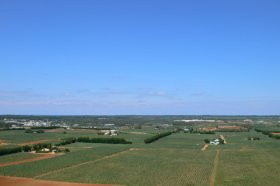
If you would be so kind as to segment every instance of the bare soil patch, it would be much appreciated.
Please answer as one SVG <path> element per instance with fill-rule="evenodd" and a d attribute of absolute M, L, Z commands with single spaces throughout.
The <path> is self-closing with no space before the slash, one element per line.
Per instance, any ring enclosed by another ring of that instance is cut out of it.
<path fill-rule="evenodd" d="M 0 185 L 7 186 L 112 186 L 108 184 L 87 184 L 77 183 L 63 182 L 53 181 L 37 180 L 29 178 L 10 177 L 6 176 L 0 176 Z"/>
<path fill-rule="evenodd" d="M 214 161 L 214 165 L 212 173 L 210 179 L 210 186 L 214 186 L 215 185 L 215 181 L 217 173 L 218 166 L 219 160 L 219 158 L 220 150 L 218 150 L 215 157 Z"/>
<path fill-rule="evenodd" d="M 227 144 L 227 142 L 223 135 L 220 135 L 220 137 L 223 141 L 224 139 L 224 144 Z"/>
<path fill-rule="evenodd" d="M 8 142 L 4 140 L 0 140 L 0 147 L 1 145 L 5 145 L 10 144 Z"/>
<path fill-rule="evenodd" d="M 205 151 L 209 146 L 209 144 L 205 144 L 203 148 L 200 150 Z"/>
<path fill-rule="evenodd" d="M 29 162 L 38 161 L 45 159 L 52 158 L 58 155 L 55 154 L 44 154 L 41 156 L 29 159 L 26 159 L 18 161 L 12 162 L 2 163 L 1 162 L 0 167 L 10 166 L 11 165 L 16 165 L 25 163 Z M 1 182 L 0 184 L 1 186 Z"/>
<path fill-rule="evenodd" d="M 275 132 L 271 134 L 276 135 L 280 135 L 280 132 L 276 132 L 275 134 Z"/>

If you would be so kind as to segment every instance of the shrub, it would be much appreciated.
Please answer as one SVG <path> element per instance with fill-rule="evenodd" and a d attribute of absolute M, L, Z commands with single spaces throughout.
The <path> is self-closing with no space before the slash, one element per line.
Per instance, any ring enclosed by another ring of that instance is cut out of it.
<path fill-rule="evenodd" d="M 78 137 L 77 140 L 77 142 L 81 142 L 90 143 L 90 138 L 88 137 Z"/>
<path fill-rule="evenodd" d="M 52 150 L 52 144 L 47 143 L 43 143 L 41 144 L 37 144 L 33 145 L 33 149 L 37 152 L 44 148 L 48 148 L 48 149 Z"/>
<path fill-rule="evenodd" d="M 210 142 L 210 140 L 208 139 L 204 139 L 204 142 L 207 144 L 211 143 Z"/>
<path fill-rule="evenodd" d="M 32 147 L 28 145 L 26 145 L 22 147 L 22 150 L 25 152 L 30 152 L 32 149 Z"/>
<path fill-rule="evenodd" d="M 220 138 L 219 137 L 219 142 L 220 144 L 224 144 L 224 140 Z"/>
<path fill-rule="evenodd" d="M 67 152 L 71 152 L 70 151 L 67 147 L 64 151 L 67 153 Z"/>
<path fill-rule="evenodd" d="M 26 129 L 25 132 L 26 133 L 32 133 L 34 132 L 30 129 Z"/>
<path fill-rule="evenodd" d="M 40 133 L 44 133 L 44 130 L 41 129 L 34 132 Z"/>
<path fill-rule="evenodd" d="M 68 138 L 62 139 L 62 142 L 55 144 L 55 146 L 59 146 L 71 144 L 76 142 L 78 140 L 76 138 L 72 137 Z"/>

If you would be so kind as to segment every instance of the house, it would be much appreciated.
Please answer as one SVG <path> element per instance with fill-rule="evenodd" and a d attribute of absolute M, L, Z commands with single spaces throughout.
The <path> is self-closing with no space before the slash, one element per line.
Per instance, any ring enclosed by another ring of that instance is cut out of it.
<path fill-rule="evenodd" d="M 209 144 L 214 145 L 219 145 L 220 143 L 219 139 L 215 139 L 209 142 L 211 143 Z"/>
<path fill-rule="evenodd" d="M 116 130 L 101 130 L 100 133 L 102 133 L 104 135 L 113 136 L 117 136 L 118 135 L 118 131 Z"/>
<path fill-rule="evenodd" d="M 111 135 L 109 136 L 117 136 L 118 135 L 118 131 L 116 130 L 110 130 Z"/>
<path fill-rule="evenodd" d="M 44 148 L 40 151 L 45 152 L 50 152 L 50 149 L 46 148 Z"/>

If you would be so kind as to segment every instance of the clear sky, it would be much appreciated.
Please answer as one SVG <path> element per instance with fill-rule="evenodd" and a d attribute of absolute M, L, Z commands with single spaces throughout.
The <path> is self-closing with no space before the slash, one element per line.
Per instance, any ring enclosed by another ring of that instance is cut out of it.
<path fill-rule="evenodd" d="M 32 0 L 0 0 L 0 114 L 193 114 L 280 114 L 280 0 L 275 0 L 174 0 Z"/>

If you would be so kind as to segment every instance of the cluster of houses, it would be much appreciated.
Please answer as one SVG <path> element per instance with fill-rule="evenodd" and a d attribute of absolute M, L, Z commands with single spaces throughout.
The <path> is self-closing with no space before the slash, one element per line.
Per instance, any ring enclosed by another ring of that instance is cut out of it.
<path fill-rule="evenodd" d="M 3 121 L 4 123 L 9 124 L 10 124 L 10 129 L 21 129 L 33 127 L 49 127 L 53 126 L 57 127 L 61 127 L 65 128 L 70 129 L 70 127 L 64 123 L 59 124 L 55 124 L 51 121 L 45 120 L 38 120 L 20 119 L 10 119 L 4 118 Z"/>
<path fill-rule="evenodd" d="M 220 138 L 218 139 L 209 140 L 207 139 L 203 140 L 206 141 L 204 142 L 211 145 L 215 145 L 224 144 L 225 143 L 223 139 Z"/>
<path fill-rule="evenodd" d="M 117 136 L 118 134 L 118 130 L 99 130 L 101 131 L 97 134 L 102 135 L 113 136 Z"/>
<path fill-rule="evenodd" d="M 211 141 L 210 140 L 210 145 L 219 145 L 220 144 L 220 140 L 219 139 L 215 139 Z"/>

